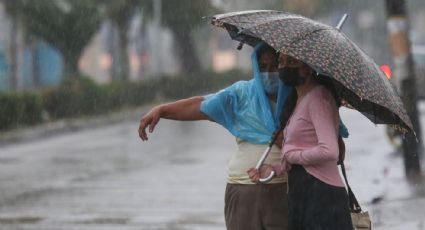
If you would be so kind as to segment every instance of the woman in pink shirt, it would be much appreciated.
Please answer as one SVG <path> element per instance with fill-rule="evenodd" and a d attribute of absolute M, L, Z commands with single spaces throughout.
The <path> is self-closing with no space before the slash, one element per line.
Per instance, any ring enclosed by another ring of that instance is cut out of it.
<path fill-rule="evenodd" d="M 293 94 L 288 98 L 282 116 L 282 121 L 285 126 L 283 133 L 282 162 L 278 165 L 263 165 L 259 172 L 253 168 L 247 171 L 253 181 L 257 182 L 259 178 L 269 174 L 273 169 L 277 175 L 288 173 L 288 196 L 289 230 L 353 230 L 349 208 L 348 197 L 337 166 L 339 156 L 338 139 L 339 117 L 337 99 L 332 86 L 324 76 L 318 76 L 307 64 L 282 54 L 280 54 L 280 78 L 288 85 L 295 87 Z"/>

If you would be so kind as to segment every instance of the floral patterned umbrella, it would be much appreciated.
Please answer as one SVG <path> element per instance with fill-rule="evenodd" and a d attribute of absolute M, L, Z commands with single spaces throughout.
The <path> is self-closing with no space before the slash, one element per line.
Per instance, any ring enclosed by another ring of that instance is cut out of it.
<path fill-rule="evenodd" d="M 386 76 L 372 59 L 353 42 L 336 28 L 299 15 L 284 12 L 267 10 L 258 10 L 227 13 L 213 16 L 211 22 L 214 26 L 225 28 L 233 39 L 253 46 L 260 41 L 264 41 L 278 51 L 304 62 L 309 65 L 320 74 L 331 78 L 338 94 L 342 99 L 344 105 L 358 110 L 376 124 L 390 124 L 404 132 L 413 130 L 411 122 L 396 91 Z"/>

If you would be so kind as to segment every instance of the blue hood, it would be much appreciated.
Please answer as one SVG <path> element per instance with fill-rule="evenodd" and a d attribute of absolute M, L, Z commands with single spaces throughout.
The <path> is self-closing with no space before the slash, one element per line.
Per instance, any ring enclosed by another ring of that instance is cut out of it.
<path fill-rule="evenodd" d="M 253 79 L 249 81 L 240 81 L 214 94 L 207 95 L 201 105 L 201 111 L 218 123 L 224 127 L 236 137 L 255 144 L 267 144 L 271 139 L 272 135 L 278 128 L 280 120 L 280 115 L 285 102 L 292 89 L 284 85 L 280 80 L 279 85 L 276 109 L 272 111 L 269 100 L 266 95 L 261 78 L 257 55 L 259 50 L 265 43 L 261 43 L 254 48 L 251 56 L 253 75 Z"/>

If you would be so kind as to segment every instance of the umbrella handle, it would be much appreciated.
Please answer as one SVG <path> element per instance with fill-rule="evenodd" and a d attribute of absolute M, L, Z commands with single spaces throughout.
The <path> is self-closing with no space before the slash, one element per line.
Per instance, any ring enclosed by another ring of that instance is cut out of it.
<path fill-rule="evenodd" d="M 255 169 L 260 170 L 260 168 L 264 162 L 271 150 L 272 146 L 268 146 L 264 152 L 263 153 L 260 159 L 255 168 Z M 275 176 L 275 172 L 273 171 L 265 178 L 260 178 L 259 181 L 261 183 L 265 183 L 269 181 Z"/>
<path fill-rule="evenodd" d="M 261 183 L 266 183 L 270 181 L 275 175 L 275 171 L 272 171 L 269 175 L 268 177 L 264 178 L 260 178 L 259 181 Z"/>

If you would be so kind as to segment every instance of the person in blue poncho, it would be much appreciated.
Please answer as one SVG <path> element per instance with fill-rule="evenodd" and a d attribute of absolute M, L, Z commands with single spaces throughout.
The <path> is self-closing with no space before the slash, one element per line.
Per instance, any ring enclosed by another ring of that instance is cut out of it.
<path fill-rule="evenodd" d="M 262 42 L 255 47 L 251 55 L 253 72 L 253 78 L 249 81 L 240 81 L 216 93 L 204 96 L 197 96 L 173 102 L 156 106 L 141 119 L 139 129 L 139 135 L 142 140 L 148 140 L 147 134 L 145 130 L 148 126 L 149 132 L 153 131 L 160 118 L 189 121 L 200 120 L 211 120 L 221 125 L 236 137 L 238 149 L 232 156 L 228 164 L 227 177 L 227 183 L 225 195 L 225 216 L 226 226 L 228 230 L 239 229 L 248 230 L 252 229 L 283 230 L 287 229 L 287 204 L 286 185 L 287 179 L 286 175 L 275 177 L 265 184 L 256 184 L 251 181 L 246 171 L 257 163 L 273 134 L 278 128 L 282 109 L 286 99 L 292 89 L 285 86 L 278 76 L 278 55 L 274 49 Z M 277 140 L 265 162 L 271 164 L 280 162 L 280 146 L 281 140 Z"/>

